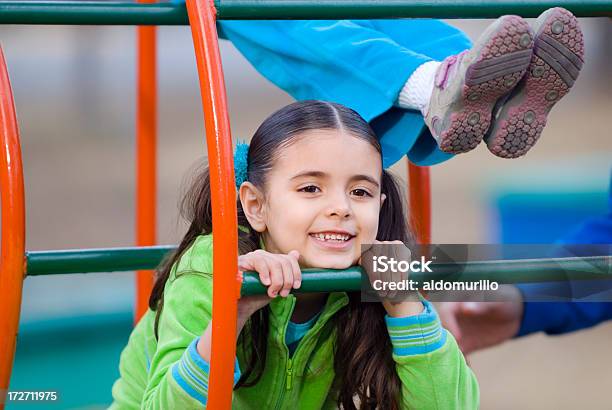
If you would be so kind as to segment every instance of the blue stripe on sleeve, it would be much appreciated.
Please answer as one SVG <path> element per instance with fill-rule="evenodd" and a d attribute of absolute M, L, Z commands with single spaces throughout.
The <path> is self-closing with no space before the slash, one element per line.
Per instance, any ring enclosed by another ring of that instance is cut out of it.
<path fill-rule="evenodd" d="M 207 402 L 208 384 L 208 378 L 210 371 L 209 363 L 201 357 L 197 350 L 197 345 L 200 339 L 200 336 L 192 341 L 184 353 L 180 361 L 175 364 L 172 368 L 172 374 L 177 383 L 192 397 L 204 404 Z M 241 373 L 237 357 L 234 368 L 234 386 L 241 377 Z"/>
<path fill-rule="evenodd" d="M 178 369 L 180 361 L 173 365 L 172 369 L 172 373 L 173 377 L 179 386 L 184 390 L 192 397 L 200 402 L 205 406 L 207 402 L 207 397 L 204 396 L 197 391 L 189 385 L 186 381 L 180 374 Z"/>
<path fill-rule="evenodd" d="M 386 315 L 385 319 L 393 347 L 393 354 L 401 356 L 405 356 L 429 353 L 441 348 L 446 342 L 447 335 L 446 331 L 442 328 L 438 315 L 431 303 L 423 299 L 424 309 L 423 313 L 412 316 L 397 318 Z"/>

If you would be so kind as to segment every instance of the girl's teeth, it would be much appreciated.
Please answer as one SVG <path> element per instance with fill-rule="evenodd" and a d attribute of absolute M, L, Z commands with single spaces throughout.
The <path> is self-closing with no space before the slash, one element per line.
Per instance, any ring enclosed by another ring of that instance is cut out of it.
<path fill-rule="evenodd" d="M 324 234 L 321 233 L 313 235 L 319 239 L 324 240 L 342 241 L 346 241 L 351 238 L 350 237 L 349 235 L 333 234 Z"/>

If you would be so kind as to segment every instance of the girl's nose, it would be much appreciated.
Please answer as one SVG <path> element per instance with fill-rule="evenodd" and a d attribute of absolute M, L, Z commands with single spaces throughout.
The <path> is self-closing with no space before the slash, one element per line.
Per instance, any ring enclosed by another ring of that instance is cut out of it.
<path fill-rule="evenodd" d="M 351 214 L 350 210 L 347 208 L 336 208 L 331 211 L 330 216 L 338 216 L 342 218 L 346 218 L 350 216 Z"/>
<path fill-rule="evenodd" d="M 328 216 L 334 216 L 342 218 L 346 218 L 350 216 L 352 212 L 349 199 L 344 195 L 340 196 L 337 196 L 331 204 L 328 210 Z"/>

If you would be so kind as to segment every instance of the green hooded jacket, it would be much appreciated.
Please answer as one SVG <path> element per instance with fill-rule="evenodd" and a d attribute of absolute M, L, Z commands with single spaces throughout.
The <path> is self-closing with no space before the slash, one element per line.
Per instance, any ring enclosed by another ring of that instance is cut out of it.
<path fill-rule="evenodd" d="M 155 337 L 153 327 L 156 312 L 149 310 L 135 327 L 120 358 L 120 378 L 112 385 L 113 402 L 110 409 L 145 409 L 182 410 L 206 408 L 209 365 L 197 352 L 196 343 L 207 327 L 212 314 L 212 235 L 199 236 L 173 268 L 164 290 L 164 305 L 158 327 L 159 341 Z M 299 342 L 297 349 L 291 357 L 285 342 L 285 332 L 295 305 L 295 296 L 278 297 L 270 303 L 269 331 L 265 369 L 259 382 L 255 386 L 234 390 L 232 407 L 236 409 L 337 409 L 337 382 L 333 368 L 335 330 L 330 318 L 349 302 L 345 292 L 329 293 L 326 304 L 314 325 Z M 404 409 L 476 409 L 479 404 L 478 384 L 451 334 L 441 327 L 437 314 L 429 302 L 424 301 L 425 311 L 420 315 L 403 318 L 385 318 L 393 346 L 393 358 L 402 383 L 401 404 Z M 240 378 L 240 365 L 244 363 L 245 352 L 238 348 L 234 383 Z M 389 408 L 384 402 L 380 408 Z"/>

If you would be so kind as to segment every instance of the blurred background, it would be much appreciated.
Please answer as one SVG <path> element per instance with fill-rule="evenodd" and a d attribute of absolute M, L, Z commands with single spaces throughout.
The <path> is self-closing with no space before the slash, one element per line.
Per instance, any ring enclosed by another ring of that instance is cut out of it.
<path fill-rule="evenodd" d="M 21 131 L 27 203 L 27 250 L 128 246 L 134 244 L 135 180 L 134 125 L 135 105 L 135 27 L 10 26 L 0 26 L 0 38 L 9 68 Z M 557 239 L 586 217 L 605 214 L 612 159 L 612 135 L 609 122 L 612 111 L 612 52 L 610 19 L 581 19 L 586 41 L 586 64 L 572 92 L 554 108 L 540 142 L 523 158 L 511 161 L 496 158 L 481 144 L 476 150 L 432 168 L 433 243 L 547 243 Z M 27 278 L 24 284 L 22 314 L 11 390 L 58 390 L 61 399 L 55 408 L 102 409 L 111 402 L 111 385 L 118 376 L 119 355 L 131 331 L 134 284 L 133 272 Z M 483 409 L 542 409 L 609 408 L 612 379 L 612 322 L 586 331 L 559 337 L 531 336 L 470 356 L 470 361 L 480 381 Z M 185 230 L 177 210 L 183 180 L 205 156 L 202 112 L 191 35 L 188 27 L 160 27 L 158 31 L 159 68 L 158 235 L 160 244 L 176 244 Z M 234 138 L 249 138 L 262 120 L 273 111 L 292 101 L 290 97 L 259 75 L 229 42 L 222 40 L 221 45 Z M 490 21 L 484 20 L 450 20 L 475 39 Z M 395 173 L 405 178 L 405 161 L 394 166 Z M 28 409 L 22 404 L 8 408 Z"/>

